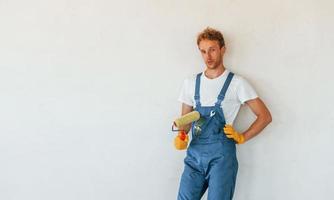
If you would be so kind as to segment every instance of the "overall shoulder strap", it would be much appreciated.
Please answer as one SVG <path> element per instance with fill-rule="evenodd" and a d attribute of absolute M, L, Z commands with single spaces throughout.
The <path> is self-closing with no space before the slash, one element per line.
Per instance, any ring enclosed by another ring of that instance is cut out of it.
<path fill-rule="evenodd" d="M 196 79 L 195 90 L 195 94 L 194 98 L 196 103 L 196 107 L 201 105 L 200 100 L 200 80 L 202 73 L 198 73 L 200 74 L 197 74 Z"/>
<path fill-rule="evenodd" d="M 229 86 L 234 75 L 234 73 L 230 72 L 229 71 L 228 77 L 227 77 L 222 89 L 221 88 L 220 94 L 219 94 L 217 99 L 216 106 L 220 106 L 222 101 L 224 100 L 226 92 Z"/>

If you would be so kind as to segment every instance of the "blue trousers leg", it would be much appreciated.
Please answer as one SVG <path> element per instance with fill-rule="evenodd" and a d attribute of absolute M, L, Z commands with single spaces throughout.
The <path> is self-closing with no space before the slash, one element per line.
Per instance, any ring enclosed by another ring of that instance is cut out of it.
<path fill-rule="evenodd" d="M 178 196 L 178 200 L 200 200 L 204 193 L 208 188 L 208 200 L 232 200 L 233 197 L 238 167 L 238 162 L 235 153 L 234 148 L 229 148 L 226 144 L 223 149 L 221 143 L 214 143 L 216 144 L 205 145 L 194 148 L 188 148 L 187 155 L 184 161 L 185 167 L 181 178 Z"/>
<path fill-rule="evenodd" d="M 200 200 L 203 195 L 207 189 L 208 185 L 207 181 L 205 179 L 205 175 L 203 174 L 192 166 L 189 163 L 185 162 L 185 166 L 181 179 L 180 183 L 178 196 L 177 200 Z"/>
<path fill-rule="evenodd" d="M 231 156 L 225 155 L 221 158 L 221 159 L 209 168 L 209 178 L 208 185 L 209 183 L 208 196 L 208 200 L 232 200 L 234 192 L 237 173 L 238 167 L 238 163 L 236 157 L 232 155 Z"/>

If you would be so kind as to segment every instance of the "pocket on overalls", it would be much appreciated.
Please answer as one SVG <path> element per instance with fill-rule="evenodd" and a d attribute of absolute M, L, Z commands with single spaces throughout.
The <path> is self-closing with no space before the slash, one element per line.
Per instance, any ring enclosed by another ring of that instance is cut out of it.
<path fill-rule="evenodd" d="M 208 120 L 202 117 L 201 118 L 193 123 L 193 128 L 192 126 L 193 130 L 194 136 L 198 137 L 198 136 L 202 134 L 202 133 L 206 127 L 207 124 L 206 123 L 207 121 Z"/>
<path fill-rule="evenodd" d="M 216 115 L 212 120 L 212 122 L 215 128 L 214 130 L 214 134 L 219 134 L 221 131 L 220 130 L 223 125 L 223 121 L 222 123 Z"/>
<path fill-rule="evenodd" d="M 225 153 L 225 154 L 230 155 L 236 156 L 236 142 L 233 140 L 226 137 L 224 137 L 222 141 L 221 139 L 221 144 L 223 149 Z M 224 134 L 223 132 L 222 134 Z"/>

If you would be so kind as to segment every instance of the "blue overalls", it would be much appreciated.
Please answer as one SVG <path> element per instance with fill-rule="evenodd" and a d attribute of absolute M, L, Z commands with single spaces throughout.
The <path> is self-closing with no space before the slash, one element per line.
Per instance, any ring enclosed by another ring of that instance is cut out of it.
<path fill-rule="evenodd" d="M 200 120 L 192 124 L 192 139 L 187 150 L 187 155 L 184 160 L 185 165 L 183 173 L 181 178 L 178 196 L 178 200 L 200 200 L 208 187 L 208 200 L 231 200 L 233 196 L 235 186 L 235 182 L 238 168 L 238 162 L 236 156 L 236 149 L 234 140 L 227 138 L 223 131 L 223 128 L 226 122 L 221 105 L 234 74 L 230 72 L 227 78 L 214 106 L 201 106 L 200 99 L 200 78 L 202 73 L 198 74 L 196 78 L 195 95 L 196 106 L 195 110 L 200 112 L 201 118 Z M 200 121 L 201 123 L 198 128 L 197 126 Z"/>

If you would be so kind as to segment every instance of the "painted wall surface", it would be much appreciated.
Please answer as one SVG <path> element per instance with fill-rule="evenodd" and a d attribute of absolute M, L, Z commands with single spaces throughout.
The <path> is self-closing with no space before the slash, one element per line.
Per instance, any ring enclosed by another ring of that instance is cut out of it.
<path fill-rule="evenodd" d="M 295 200 L 299 199 L 316 200 L 328 200 L 333 198 L 334 160 L 333 154 L 334 128 L 333 58 L 334 34 L 333 1 L 327 0 L 256 0 L 252 1 L 216 0 L 139 0 L 108 1 L 104 0 L 59 0 L 55 1 L 29 0 L 0 0 L 0 200 L 99 200 L 120 199 L 124 200 L 175 199 L 182 170 L 185 153 L 174 150 L 172 143 L 174 136 L 170 130 L 173 119 L 179 116 L 181 105 L 177 100 L 184 78 L 204 70 L 204 64 L 196 45 L 196 35 L 208 25 L 224 32 L 227 47 L 225 66 L 236 73 L 245 77 L 254 87 L 272 113 L 273 121 L 260 135 L 247 143 L 238 147 L 239 171 L 234 200 Z M 236 129 L 240 131 L 247 129 L 255 117 L 247 106 L 241 109 L 236 122 Z"/>

